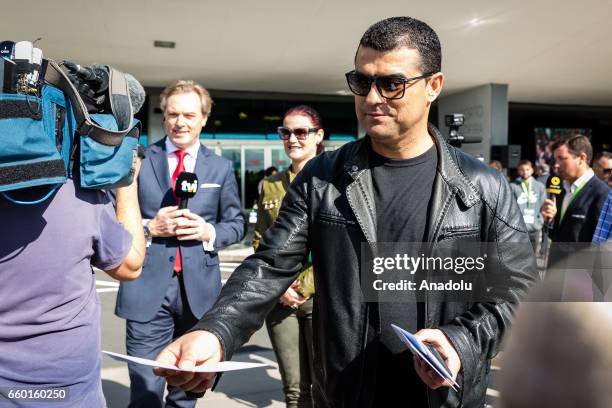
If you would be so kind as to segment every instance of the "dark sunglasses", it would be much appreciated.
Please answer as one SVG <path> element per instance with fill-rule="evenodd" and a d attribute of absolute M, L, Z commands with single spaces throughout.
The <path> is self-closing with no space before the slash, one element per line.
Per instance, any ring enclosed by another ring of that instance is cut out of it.
<path fill-rule="evenodd" d="M 305 140 L 311 132 L 315 132 L 319 130 L 319 128 L 312 128 L 304 127 L 292 128 L 281 126 L 277 128 L 277 131 L 280 139 L 285 140 L 289 140 L 292 134 L 294 134 L 298 140 Z"/>
<path fill-rule="evenodd" d="M 391 76 L 371 77 L 354 70 L 345 74 L 349 88 L 354 95 L 367 96 L 371 89 L 372 83 L 374 83 L 379 94 L 386 99 L 401 99 L 404 95 L 407 84 L 414 81 L 427 78 L 435 73 L 430 73 L 410 78 L 406 78 L 402 76 Z"/>

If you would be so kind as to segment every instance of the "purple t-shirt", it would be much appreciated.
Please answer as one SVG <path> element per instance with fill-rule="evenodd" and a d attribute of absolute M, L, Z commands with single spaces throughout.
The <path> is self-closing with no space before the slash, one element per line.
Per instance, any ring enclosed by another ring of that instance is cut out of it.
<path fill-rule="evenodd" d="M 131 236 L 116 220 L 112 205 L 102 192 L 80 189 L 71 179 L 50 199 L 38 205 L 20 205 L 11 203 L 0 196 L 0 387 L 36 385 L 54 387 L 68 387 L 70 400 L 56 404 L 45 402 L 45 407 L 64 406 L 104 406 L 100 384 L 100 306 L 95 287 L 95 276 L 90 265 L 106 270 L 113 269 L 122 263 L 131 245 Z M 0 407 L 7 403 L 0 398 Z"/>

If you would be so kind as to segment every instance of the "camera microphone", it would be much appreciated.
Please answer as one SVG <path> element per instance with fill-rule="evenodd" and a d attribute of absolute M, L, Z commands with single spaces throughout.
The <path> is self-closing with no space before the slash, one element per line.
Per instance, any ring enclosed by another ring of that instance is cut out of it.
<path fill-rule="evenodd" d="M 198 187 L 198 181 L 197 177 L 195 173 L 183 172 L 178 175 L 175 185 L 175 194 L 179 201 L 179 209 L 183 209 L 187 208 L 188 199 L 193 197 L 197 193 Z"/>
<path fill-rule="evenodd" d="M 99 64 L 93 64 L 88 67 L 77 64 L 70 61 L 64 60 L 63 63 L 69 70 L 78 75 L 85 81 L 94 81 L 100 84 L 99 91 L 103 91 L 107 89 L 108 85 L 108 72 L 104 66 Z"/>
<path fill-rule="evenodd" d="M 84 99 L 89 111 L 98 111 L 104 109 L 106 100 L 106 94 L 109 84 L 109 73 L 105 65 L 97 64 L 93 64 L 87 67 L 66 60 L 62 63 L 70 71 L 69 78 Z M 137 79 L 129 74 L 123 73 L 128 86 L 129 97 L 134 113 L 138 112 L 144 104 L 146 95 L 144 89 Z"/>

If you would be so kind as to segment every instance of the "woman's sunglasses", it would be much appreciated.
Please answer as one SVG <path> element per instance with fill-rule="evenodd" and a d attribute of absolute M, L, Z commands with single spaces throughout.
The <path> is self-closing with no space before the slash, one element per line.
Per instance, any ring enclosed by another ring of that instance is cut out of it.
<path fill-rule="evenodd" d="M 281 126 L 277 128 L 277 131 L 280 139 L 285 140 L 289 140 L 292 134 L 294 134 L 298 140 L 305 140 L 311 132 L 315 132 L 319 130 L 319 128 L 314 128 L 302 127 L 292 128 Z"/>

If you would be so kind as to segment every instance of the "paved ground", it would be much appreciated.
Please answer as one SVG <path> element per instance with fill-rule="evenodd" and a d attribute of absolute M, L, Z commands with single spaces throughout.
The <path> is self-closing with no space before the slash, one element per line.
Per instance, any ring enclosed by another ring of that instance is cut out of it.
<path fill-rule="evenodd" d="M 258 368 L 225 374 L 216 391 L 207 393 L 198 403 L 198 407 L 216 408 L 267 407 L 275 408 L 284 406 L 280 377 L 277 364 L 266 331 L 263 329 L 258 331 L 233 359 L 239 361 L 267 363 L 268 367 Z M 113 314 L 118 284 L 103 273 L 97 273 L 97 287 L 102 306 L 102 349 L 121 353 L 125 353 L 125 322 Z M 103 381 L 103 387 L 109 408 L 126 407 L 129 401 L 129 378 L 126 364 L 115 361 L 107 357 L 103 357 L 102 377 Z M 246 248 L 232 251 L 222 259 L 235 261 L 245 257 L 251 250 Z M 222 262 L 222 276 L 225 280 L 231 273 L 237 264 L 233 262 Z"/>
<path fill-rule="evenodd" d="M 232 359 L 238 361 L 267 363 L 268 367 L 240 371 L 225 374 L 215 392 L 209 392 L 198 402 L 197 407 L 216 408 L 238 408 L 249 407 L 276 408 L 285 407 L 278 368 L 265 328 L 256 333 L 246 345 Z M 125 322 L 113 314 L 118 285 L 101 271 L 97 276 L 97 286 L 102 306 L 102 349 L 121 353 L 125 353 Z M 102 374 L 104 392 L 109 408 L 118 408 L 127 407 L 129 400 L 129 378 L 126 364 L 114 361 L 108 357 L 103 357 Z M 222 254 L 221 270 L 223 279 L 227 279 L 239 261 L 251 252 L 250 248 L 238 248 Z M 489 397 L 487 402 L 492 403 L 497 395 L 495 389 L 495 377 L 487 393 Z M 498 370 L 494 366 L 494 376 Z"/>

